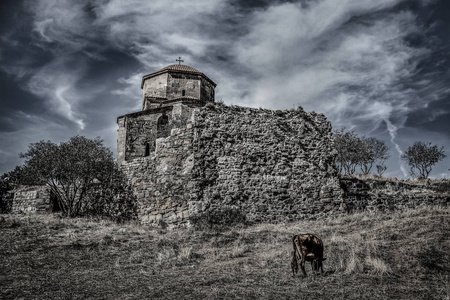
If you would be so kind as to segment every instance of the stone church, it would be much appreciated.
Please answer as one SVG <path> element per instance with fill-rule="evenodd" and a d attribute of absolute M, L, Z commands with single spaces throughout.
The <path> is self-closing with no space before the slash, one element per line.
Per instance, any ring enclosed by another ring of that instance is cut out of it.
<path fill-rule="evenodd" d="M 171 65 L 143 77 L 141 82 L 142 96 L 142 111 L 122 116 L 118 118 L 119 129 L 118 148 L 118 153 L 117 160 L 119 164 L 123 161 L 127 161 L 134 158 L 145 156 L 149 156 L 151 152 L 154 152 L 156 144 L 156 139 L 169 136 L 171 128 L 177 128 L 187 123 L 187 118 L 190 118 L 193 108 L 204 106 L 207 102 L 214 102 L 214 97 L 216 84 L 204 74 L 189 66 L 178 64 L 180 65 Z"/>
<path fill-rule="evenodd" d="M 432 186 L 395 181 L 371 180 L 362 181 L 356 178 L 339 178 L 334 163 L 336 152 L 333 143 L 330 123 L 324 115 L 304 111 L 301 107 L 289 110 L 273 110 L 224 105 L 215 101 L 215 82 L 198 70 L 189 66 L 179 64 L 166 67 L 142 78 L 142 110 L 118 117 L 117 121 L 119 126 L 117 162 L 127 176 L 139 203 L 139 219 L 143 224 L 158 225 L 165 224 L 169 227 L 188 226 L 202 220 L 215 221 L 222 218 L 263 222 L 282 222 L 307 218 L 314 218 L 355 211 L 392 211 L 424 205 L 448 206 L 450 194 L 437 183 Z M 7 192 L 6 196 L 12 203 L 12 212 L 57 212 L 59 208 L 56 200 L 47 186 L 18 186 Z"/>
<path fill-rule="evenodd" d="M 215 103 L 215 82 L 198 70 L 186 65 L 177 64 L 168 66 L 143 77 L 141 82 L 143 110 L 118 117 L 118 138 L 117 161 L 127 175 L 139 202 L 139 218 L 142 223 L 157 224 L 163 222 L 171 226 L 188 225 L 194 216 L 234 210 L 244 215 L 246 219 L 253 221 L 287 221 L 314 215 L 338 213 L 342 200 L 342 194 L 333 161 L 335 156 L 332 140 L 331 125 L 324 115 L 305 111 L 301 108 L 289 110 L 256 109 Z"/>

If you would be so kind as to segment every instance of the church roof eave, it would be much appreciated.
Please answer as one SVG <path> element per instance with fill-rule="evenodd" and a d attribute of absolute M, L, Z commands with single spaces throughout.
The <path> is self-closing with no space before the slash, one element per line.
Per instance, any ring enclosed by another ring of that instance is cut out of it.
<path fill-rule="evenodd" d="M 204 74 L 196 69 L 186 65 L 171 65 L 157 71 L 147 75 L 142 76 L 141 87 L 142 90 L 144 82 L 147 79 L 166 73 L 170 72 L 173 73 L 185 73 L 198 75 L 203 77 L 207 80 L 216 88 L 217 84 Z"/>

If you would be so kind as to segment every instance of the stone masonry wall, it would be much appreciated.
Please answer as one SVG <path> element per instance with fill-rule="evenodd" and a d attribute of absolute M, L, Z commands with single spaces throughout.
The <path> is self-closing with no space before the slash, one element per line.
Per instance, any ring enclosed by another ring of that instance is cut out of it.
<path fill-rule="evenodd" d="M 123 162 L 122 167 L 130 179 L 140 204 L 140 220 L 144 223 L 157 223 L 162 221 L 174 226 L 189 222 L 189 217 L 206 212 L 220 211 L 226 209 L 235 209 L 243 212 L 250 221 L 284 221 L 339 213 L 342 206 L 342 192 L 333 163 L 334 153 L 331 136 L 331 125 L 323 115 L 305 112 L 301 109 L 286 111 L 278 111 L 209 104 L 202 108 L 193 108 L 191 118 L 172 129 L 170 136 L 156 140 L 156 150 L 149 156 Z"/>
<path fill-rule="evenodd" d="M 238 209 L 246 214 L 247 219 L 254 221 L 283 221 L 337 213 L 341 203 L 341 192 L 333 162 L 335 153 L 332 142 L 331 125 L 322 114 L 304 112 L 302 109 L 283 111 L 207 105 L 195 118 L 196 137 L 194 141 L 194 166 L 192 173 L 198 199 L 191 199 L 191 211 L 199 212 L 220 210 L 224 208 Z"/>
<path fill-rule="evenodd" d="M 51 210 L 50 193 L 49 187 L 45 186 L 20 186 L 10 192 L 13 193 L 13 199 L 12 212 L 23 212 L 27 213 L 44 212 Z"/>
<path fill-rule="evenodd" d="M 136 158 L 146 156 L 147 143 L 149 149 L 154 153 L 156 145 L 156 139 L 170 135 L 171 129 L 185 127 L 192 115 L 194 109 L 200 105 L 195 101 L 185 101 L 182 103 L 176 103 L 170 106 L 162 107 L 150 110 L 152 112 L 147 111 L 143 111 L 122 116 L 118 118 L 118 123 L 119 127 L 118 134 L 117 161 L 119 165 L 125 160 L 131 161 Z M 164 118 L 166 118 L 164 125 L 160 121 Z"/>
<path fill-rule="evenodd" d="M 168 75 L 169 74 L 165 73 L 154 77 L 149 78 L 145 80 L 142 88 L 143 90 L 143 94 L 142 103 L 144 107 L 145 96 L 146 97 L 152 97 L 167 98 L 167 85 Z"/>
<path fill-rule="evenodd" d="M 380 179 L 360 179 L 353 177 L 343 177 L 340 180 L 344 193 L 345 211 L 350 213 L 360 211 L 381 212 L 398 211 L 428 205 L 448 207 L 450 201 L 450 181 L 443 180 L 435 181 L 416 182 Z"/>
<path fill-rule="evenodd" d="M 155 224 L 163 221 L 169 224 L 181 224 L 187 222 L 189 215 L 189 205 L 191 194 L 191 175 L 190 171 L 193 165 L 192 142 L 194 133 L 191 124 L 182 129 L 172 129 L 170 137 L 164 138 L 156 139 L 156 150 L 149 156 L 135 159 L 131 161 L 123 162 L 121 166 L 129 178 L 139 202 L 139 218 L 142 223 L 151 223 Z"/>
<path fill-rule="evenodd" d="M 301 109 L 284 111 L 278 111 L 209 104 L 201 108 L 190 108 L 180 104 L 172 109 L 173 126 L 168 137 L 156 139 L 156 149 L 150 155 L 123 162 L 122 167 L 130 179 L 140 205 L 139 217 L 142 223 L 151 224 L 165 223 L 173 227 L 189 223 L 190 217 L 229 210 L 239 211 L 252 221 L 271 222 L 295 220 L 302 218 L 315 218 L 359 211 L 390 211 L 416 207 L 422 205 L 436 205 L 447 206 L 449 202 L 449 184 L 436 187 L 394 181 L 350 178 L 339 178 L 333 164 L 334 154 L 330 124 L 323 115 L 305 112 Z"/>

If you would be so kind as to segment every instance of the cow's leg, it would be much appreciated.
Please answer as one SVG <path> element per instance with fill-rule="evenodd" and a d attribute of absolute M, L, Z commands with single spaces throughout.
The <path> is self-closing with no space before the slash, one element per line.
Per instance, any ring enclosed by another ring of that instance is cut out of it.
<path fill-rule="evenodd" d="M 318 268 L 322 269 L 321 270 L 322 275 L 324 273 L 323 268 L 323 263 L 322 259 L 319 259 L 318 264 Z"/>
<path fill-rule="evenodd" d="M 297 259 L 297 262 L 300 261 L 300 266 L 304 275 L 306 276 L 305 265 L 306 254 L 303 250 L 299 236 L 295 236 L 293 240 L 295 254 Z"/>
<path fill-rule="evenodd" d="M 297 257 L 294 250 L 293 252 L 292 250 L 291 254 L 292 254 L 291 266 L 293 274 L 294 277 L 295 275 L 298 271 L 298 262 Z"/>
<path fill-rule="evenodd" d="M 315 259 L 311 261 L 312 270 L 315 271 L 319 270 L 318 269 L 318 264 L 317 259 Z"/>
<path fill-rule="evenodd" d="M 307 276 L 305 269 L 305 259 L 303 256 L 300 263 L 300 266 L 304 275 Z"/>

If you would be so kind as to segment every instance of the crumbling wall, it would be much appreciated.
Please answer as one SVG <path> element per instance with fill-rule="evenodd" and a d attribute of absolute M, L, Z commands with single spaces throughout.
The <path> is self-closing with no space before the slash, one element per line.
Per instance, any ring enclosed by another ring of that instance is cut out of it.
<path fill-rule="evenodd" d="M 50 188 L 47 186 L 18 186 L 17 188 L 9 192 L 13 195 L 13 199 L 12 212 L 22 212 L 26 213 L 45 212 L 51 210 L 50 193 Z"/>
<path fill-rule="evenodd" d="M 139 202 L 139 218 L 142 223 L 157 223 L 164 222 L 170 224 L 180 225 L 188 221 L 190 199 L 198 196 L 192 193 L 191 171 L 193 164 L 193 157 L 192 144 L 194 132 L 190 123 L 181 128 L 172 129 L 170 137 L 164 138 L 156 139 L 156 149 L 149 156 L 123 162 L 121 166 L 122 169 L 128 177 Z"/>
<path fill-rule="evenodd" d="M 330 124 L 322 114 L 304 112 L 301 108 L 287 111 L 278 111 L 209 104 L 204 107 L 192 109 L 190 118 L 184 117 L 185 123 L 179 122 L 176 128 L 172 129 L 170 136 L 156 140 L 156 149 L 150 156 L 122 162 L 122 167 L 130 179 L 140 204 L 140 218 L 143 223 L 152 223 L 163 222 L 174 225 L 188 223 L 189 217 L 229 209 L 240 210 L 251 221 L 282 221 L 324 216 L 338 213 L 342 205 L 342 193 L 333 163 L 335 153 L 332 143 Z"/>
<path fill-rule="evenodd" d="M 412 181 L 403 181 L 379 178 L 381 179 L 361 179 L 354 177 L 345 176 L 340 179 L 341 186 L 344 192 L 344 205 L 345 211 L 349 213 L 362 211 L 377 212 L 402 211 L 402 210 L 414 208 L 421 206 L 448 206 L 450 202 L 450 182 L 443 180 L 433 182 L 433 181 L 416 182 Z"/>
<path fill-rule="evenodd" d="M 301 109 L 278 111 L 219 105 L 208 105 L 197 114 L 195 121 L 196 138 L 194 142 L 195 163 L 192 173 L 199 198 L 191 200 L 191 206 L 196 213 L 219 210 L 225 208 L 238 209 L 246 214 L 247 219 L 254 221 L 285 221 L 333 214 L 338 212 L 341 204 L 341 191 L 333 162 L 335 154 L 332 141 L 331 126 L 324 115 L 306 112 Z"/>

